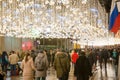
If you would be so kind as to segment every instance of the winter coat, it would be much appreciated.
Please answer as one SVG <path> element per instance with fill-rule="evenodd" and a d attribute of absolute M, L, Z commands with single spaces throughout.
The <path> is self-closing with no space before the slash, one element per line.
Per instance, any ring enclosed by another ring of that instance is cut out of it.
<path fill-rule="evenodd" d="M 66 54 L 62 52 L 57 52 L 55 57 L 54 66 L 54 67 L 56 71 L 58 79 L 59 78 L 63 76 L 65 72 L 67 74 L 69 72 L 70 68 L 70 63 L 68 58 Z M 61 63 L 61 64 L 60 65 L 60 63 Z M 62 65 L 62 66 L 61 67 L 61 65 Z"/>
<path fill-rule="evenodd" d="M 0 55 L 0 64 L 2 64 L 2 55 Z"/>
<path fill-rule="evenodd" d="M 36 54 L 37 53 L 33 52 L 32 51 L 31 56 L 33 59 L 33 61 L 35 61 L 36 55 Z"/>
<path fill-rule="evenodd" d="M 17 64 L 17 63 L 19 59 L 17 54 L 12 54 L 9 56 L 9 60 L 10 64 Z"/>
<path fill-rule="evenodd" d="M 94 63 L 94 58 L 93 53 L 91 53 L 88 55 L 88 59 L 92 68 L 93 65 Z"/>
<path fill-rule="evenodd" d="M 46 53 L 48 61 L 51 62 L 51 54 L 48 52 Z"/>
<path fill-rule="evenodd" d="M 35 59 L 35 67 L 37 67 L 37 62 L 42 58 L 45 63 L 45 69 L 42 71 L 40 71 L 36 70 L 35 77 L 46 77 L 47 75 L 48 62 L 47 57 L 45 54 L 41 53 L 39 53 L 37 57 Z"/>
<path fill-rule="evenodd" d="M 2 54 L 2 64 L 4 65 L 8 65 L 9 63 L 8 59 L 8 55 L 7 52 L 4 51 Z"/>
<path fill-rule="evenodd" d="M 103 61 L 102 55 L 102 51 L 98 51 L 97 55 L 98 53 L 98 57 L 99 63 L 102 63 Z"/>
<path fill-rule="evenodd" d="M 54 62 L 55 54 L 56 53 L 52 53 L 51 56 L 51 61 Z"/>
<path fill-rule="evenodd" d="M 109 57 L 108 54 L 108 51 L 107 50 L 103 50 L 102 53 L 102 57 L 106 62 Z"/>
<path fill-rule="evenodd" d="M 116 65 L 118 65 L 119 61 L 118 63 L 119 59 L 119 54 L 116 50 L 115 54 L 116 52 L 116 57 L 111 56 L 113 57 L 111 58 L 113 58 L 115 62 L 113 63 Z M 114 52 L 115 51 L 113 51 L 112 56 Z"/>
<path fill-rule="evenodd" d="M 93 54 L 94 62 L 98 61 L 97 60 L 97 51 L 96 50 L 92 52 Z"/>
<path fill-rule="evenodd" d="M 5 74 L 2 72 L 0 72 L 0 80 L 4 80 L 4 78 Z"/>
<path fill-rule="evenodd" d="M 21 67 L 23 70 L 23 80 L 33 80 L 33 70 L 35 70 L 34 63 L 33 64 L 33 59 L 30 57 L 28 57 L 28 61 L 26 62 L 25 63 L 25 58 L 22 62 Z"/>
<path fill-rule="evenodd" d="M 78 58 L 79 57 L 77 53 L 73 53 L 72 56 L 72 62 L 75 63 L 76 63 L 76 61 Z"/>
<path fill-rule="evenodd" d="M 91 70 L 92 72 L 91 68 L 88 58 L 85 56 L 83 55 L 79 57 L 76 62 L 75 68 L 74 75 L 77 76 L 77 80 L 89 80 L 89 76 L 92 74 Z"/>

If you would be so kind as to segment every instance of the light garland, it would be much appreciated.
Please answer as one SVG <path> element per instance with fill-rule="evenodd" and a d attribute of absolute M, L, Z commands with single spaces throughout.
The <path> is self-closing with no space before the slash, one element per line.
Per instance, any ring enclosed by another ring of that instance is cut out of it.
<path fill-rule="evenodd" d="M 0 11 L 1 20 L 0 23 L 0 34 L 6 36 L 14 37 L 31 38 L 40 38 L 38 37 L 45 38 L 76 38 L 80 40 L 80 41 L 84 41 L 85 39 L 91 41 L 95 39 L 105 37 L 105 36 L 107 33 L 107 28 L 102 28 L 102 26 L 104 26 L 101 19 L 98 20 L 100 20 L 98 24 L 98 21 L 95 22 L 96 26 L 92 25 L 91 22 L 92 22 L 90 16 L 88 15 L 99 17 L 99 13 L 96 7 L 95 9 L 94 9 L 89 6 L 86 6 L 89 4 L 90 0 L 0 0 L 0 6 L 1 4 Z"/>

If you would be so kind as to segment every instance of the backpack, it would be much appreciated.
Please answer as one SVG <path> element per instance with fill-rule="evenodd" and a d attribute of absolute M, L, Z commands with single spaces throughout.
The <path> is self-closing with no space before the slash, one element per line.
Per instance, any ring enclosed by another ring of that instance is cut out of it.
<path fill-rule="evenodd" d="M 38 58 L 37 65 L 36 67 L 38 71 L 44 71 L 46 64 L 45 66 L 45 62 L 44 57 L 40 57 L 42 58 Z"/>

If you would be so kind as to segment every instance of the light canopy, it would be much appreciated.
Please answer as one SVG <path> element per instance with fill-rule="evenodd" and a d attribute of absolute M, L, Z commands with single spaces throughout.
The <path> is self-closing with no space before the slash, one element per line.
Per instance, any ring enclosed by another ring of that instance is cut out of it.
<path fill-rule="evenodd" d="M 69 38 L 76 39 L 82 42 L 83 41 L 87 40 L 88 41 L 93 41 L 99 38 L 103 38 L 107 36 L 108 35 L 108 31 L 105 24 L 104 23 L 102 18 L 98 9 L 99 4 L 97 0 L 0 0 L 0 17 L 1 15 L 0 22 L 0 35 L 3 36 L 19 37 L 26 38 Z M 93 1 L 95 2 L 93 3 L 92 1 Z M 91 5 L 95 4 L 94 5 L 94 6 Z"/>

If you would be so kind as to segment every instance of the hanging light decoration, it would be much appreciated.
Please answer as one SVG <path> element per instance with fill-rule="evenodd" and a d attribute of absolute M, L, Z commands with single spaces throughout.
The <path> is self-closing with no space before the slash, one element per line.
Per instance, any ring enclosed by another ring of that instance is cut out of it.
<path fill-rule="evenodd" d="M 28 38 L 37 38 L 41 37 L 48 38 L 77 38 L 81 41 L 83 41 L 85 39 L 90 41 L 95 39 L 105 37 L 106 32 L 107 28 L 103 28 L 101 27 L 105 25 L 103 23 L 99 21 L 99 24 L 95 26 L 91 24 L 91 20 L 89 15 L 91 14 L 92 15 L 98 17 L 99 15 L 99 10 L 98 12 L 97 8 L 90 8 L 90 6 L 86 6 L 93 0 L 0 0 L 0 17 L 1 15 L 0 22 L 0 35 L 5 36 L 17 37 Z M 97 21 L 94 23 L 98 23 L 98 19 Z"/>

